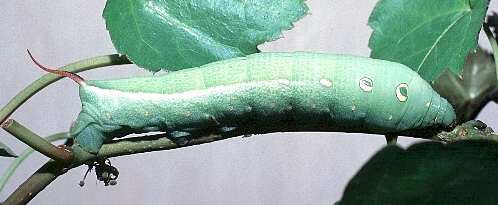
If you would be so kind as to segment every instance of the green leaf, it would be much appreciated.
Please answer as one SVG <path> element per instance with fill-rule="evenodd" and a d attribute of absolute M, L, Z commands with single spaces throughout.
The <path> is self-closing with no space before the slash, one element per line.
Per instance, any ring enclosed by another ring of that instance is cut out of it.
<path fill-rule="evenodd" d="M 358 205 L 365 204 L 371 205 L 380 204 L 488 204 L 496 204 L 496 192 L 491 190 L 498 190 L 498 142 L 489 140 L 462 140 L 446 144 L 438 142 L 427 142 L 416 144 L 405 150 L 395 146 L 387 146 L 376 154 L 357 174 L 349 183 L 346 188 L 340 204 L 354 204 Z"/>
<path fill-rule="evenodd" d="M 17 155 L 7 146 L 1 142 L 0 143 L 0 156 L 7 157 L 17 157 Z"/>
<path fill-rule="evenodd" d="M 489 0 L 420 0 L 416 1 L 410 0 L 381 0 L 376 5 L 369 19 L 369 24 L 374 31 L 371 36 L 369 45 L 372 50 L 370 57 L 398 62 L 406 65 L 416 71 L 427 81 L 432 81 L 446 69 L 450 70 L 460 76 L 467 52 L 475 50 L 479 31 L 482 25 Z"/>
<path fill-rule="evenodd" d="M 308 13 L 308 9 L 302 0 L 247 0 L 243 1 L 237 0 L 170 0 L 166 1 L 154 0 L 149 1 L 137 0 L 108 0 L 103 14 L 112 40 L 118 52 L 126 55 L 133 62 L 139 66 L 154 72 L 164 69 L 173 71 L 193 67 L 220 60 L 252 54 L 258 51 L 256 46 L 266 41 L 276 40 L 282 36 L 281 30 L 293 28 L 292 23 L 303 17 Z"/>

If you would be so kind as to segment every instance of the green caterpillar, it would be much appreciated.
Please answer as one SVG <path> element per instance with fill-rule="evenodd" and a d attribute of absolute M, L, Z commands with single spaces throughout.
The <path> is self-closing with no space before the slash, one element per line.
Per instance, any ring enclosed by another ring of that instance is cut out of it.
<path fill-rule="evenodd" d="M 91 152 L 97 153 L 103 143 L 128 134 L 155 131 L 164 131 L 179 144 L 186 142 L 192 133 L 205 129 L 227 132 L 249 123 L 269 124 L 291 120 L 300 124 L 307 124 L 310 131 L 321 123 L 330 123 L 330 131 L 374 133 L 378 134 L 395 133 L 432 127 L 449 127 L 455 120 L 455 114 L 451 105 L 434 91 L 427 82 L 406 66 L 392 62 L 348 55 L 334 55 L 303 52 L 292 53 L 261 53 L 212 63 L 199 67 L 182 70 L 160 75 L 108 80 L 86 81 L 75 74 L 46 68 L 33 60 L 37 65 L 46 71 L 70 77 L 80 84 L 80 96 L 82 103 L 82 109 L 71 132 L 80 146 Z"/>

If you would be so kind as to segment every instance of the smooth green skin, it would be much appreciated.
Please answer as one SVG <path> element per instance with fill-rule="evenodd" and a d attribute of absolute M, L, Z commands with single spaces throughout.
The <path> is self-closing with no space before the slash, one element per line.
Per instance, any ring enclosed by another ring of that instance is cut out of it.
<path fill-rule="evenodd" d="M 284 120 L 292 119 L 298 122 L 311 124 L 329 122 L 338 126 L 331 127 L 330 131 L 361 132 L 382 134 L 429 127 L 449 126 L 455 119 L 455 114 L 450 104 L 433 90 L 428 83 L 406 66 L 392 62 L 348 55 L 335 55 L 300 52 L 294 53 L 261 53 L 217 62 L 194 68 L 168 73 L 162 75 L 98 81 L 88 81 L 80 87 L 80 96 L 83 108 L 71 133 L 79 145 L 91 152 L 97 152 L 104 142 L 127 134 L 154 131 L 165 131 L 174 139 L 188 138 L 192 132 L 210 127 L 222 132 L 229 131 L 250 122 L 271 123 Z M 396 87 L 405 82 L 407 86 L 407 100 L 403 102 L 403 95 L 396 95 Z M 360 87 L 362 77 L 372 79 L 372 89 L 369 93 Z"/>

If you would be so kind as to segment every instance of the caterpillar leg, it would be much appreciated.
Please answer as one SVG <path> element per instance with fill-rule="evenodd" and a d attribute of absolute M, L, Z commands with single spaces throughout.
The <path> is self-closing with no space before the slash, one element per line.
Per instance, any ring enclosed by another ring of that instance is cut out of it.
<path fill-rule="evenodd" d="M 167 138 L 169 139 L 179 146 L 183 146 L 187 144 L 189 140 L 188 139 L 187 137 L 190 136 L 190 133 L 185 131 L 174 131 L 168 134 L 171 136 Z"/>
<path fill-rule="evenodd" d="M 106 138 L 103 134 L 103 133 L 98 130 L 94 126 L 90 125 L 91 126 L 88 126 L 84 129 L 76 136 L 75 137 L 75 141 L 84 149 L 92 153 L 97 153 L 104 142 Z"/>

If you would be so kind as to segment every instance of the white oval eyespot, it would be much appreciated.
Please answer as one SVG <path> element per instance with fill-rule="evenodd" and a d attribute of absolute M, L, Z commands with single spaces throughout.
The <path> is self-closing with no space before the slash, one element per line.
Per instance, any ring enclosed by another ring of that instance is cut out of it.
<path fill-rule="evenodd" d="M 359 80 L 359 87 L 366 92 L 371 92 L 373 88 L 373 81 L 369 78 L 364 77 Z"/>
<path fill-rule="evenodd" d="M 396 87 L 396 96 L 399 101 L 404 102 L 407 100 L 408 96 L 408 85 L 404 83 L 400 84 Z"/>
<path fill-rule="evenodd" d="M 329 87 L 330 87 L 334 84 L 332 82 L 326 79 L 320 79 L 319 83 L 324 86 Z"/>
<path fill-rule="evenodd" d="M 290 81 L 285 79 L 278 79 L 277 82 L 281 84 L 288 85 L 290 84 Z"/>

